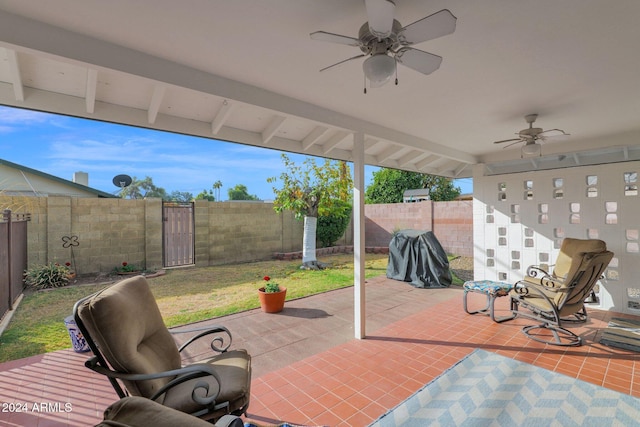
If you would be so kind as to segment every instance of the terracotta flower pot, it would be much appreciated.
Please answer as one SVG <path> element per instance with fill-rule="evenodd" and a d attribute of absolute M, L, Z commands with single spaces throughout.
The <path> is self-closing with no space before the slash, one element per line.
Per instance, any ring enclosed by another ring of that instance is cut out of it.
<path fill-rule="evenodd" d="M 264 287 L 258 289 L 259 296 L 261 307 L 263 312 L 268 313 L 277 313 L 281 311 L 284 307 L 286 292 L 287 288 L 280 286 L 281 291 L 277 292 L 268 293 L 264 292 Z"/>

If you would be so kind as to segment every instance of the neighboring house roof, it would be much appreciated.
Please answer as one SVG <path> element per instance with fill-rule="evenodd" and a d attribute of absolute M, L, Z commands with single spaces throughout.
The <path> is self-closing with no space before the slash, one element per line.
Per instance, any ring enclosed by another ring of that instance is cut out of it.
<path fill-rule="evenodd" d="M 10 195 L 37 196 L 64 195 L 78 197 L 118 198 L 118 196 L 61 178 L 33 169 L 1 159 L 0 160 L 0 194 Z"/>
<path fill-rule="evenodd" d="M 405 197 L 416 196 L 429 196 L 430 192 L 429 189 L 425 188 L 423 189 L 411 189 L 405 190 L 403 194 Z"/>

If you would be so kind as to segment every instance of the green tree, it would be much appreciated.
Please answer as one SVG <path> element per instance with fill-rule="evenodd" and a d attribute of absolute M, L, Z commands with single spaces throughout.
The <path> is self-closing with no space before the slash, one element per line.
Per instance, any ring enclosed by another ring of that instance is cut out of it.
<path fill-rule="evenodd" d="M 334 201 L 336 209 L 333 209 L 333 213 L 327 215 L 319 216 L 317 222 L 317 239 L 322 247 L 328 247 L 333 246 L 338 239 L 343 235 L 348 225 L 351 218 L 352 206 L 350 203 L 340 200 Z"/>
<path fill-rule="evenodd" d="M 248 194 L 248 190 L 246 186 L 241 184 L 237 184 L 237 185 L 229 189 L 228 190 L 228 196 L 229 200 L 261 200 L 255 195 Z"/>
<path fill-rule="evenodd" d="M 139 199 L 155 197 L 153 198 L 161 198 L 168 201 L 169 197 L 165 189 L 154 185 L 151 177 L 147 176 L 141 180 L 138 179 L 134 176 L 130 185 L 122 189 L 119 194 L 121 198 Z"/>
<path fill-rule="evenodd" d="M 195 200 L 202 200 L 215 201 L 215 198 L 212 190 L 207 190 L 205 189 L 195 197 Z"/>
<path fill-rule="evenodd" d="M 194 198 L 192 194 L 193 193 L 187 192 L 173 191 L 169 196 L 169 201 L 182 203 L 191 202 Z"/>
<path fill-rule="evenodd" d="M 313 158 L 306 158 L 301 166 L 294 163 L 286 154 L 282 154 L 282 160 L 286 170 L 278 177 L 269 178 L 267 182 L 274 183 L 280 180 L 281 188 L 272 187 L 275 194 L 274 209 L 278 212 L 285 210 L 291 210 L 297 219 L 304 219 L 303 250 L 303 267 L 315 269 L 320 268 L 315 254 L 317 221 L 318 216 L 329 215 L 343 212 L 346 208 L 344 203 L 340 203 L 336 201 L 346 202 L 349 198 L 353 184 L 348 166 L 343 162 L 337 162 L 326 159 L 322 164 L 318 165 Z"/>
<path fill-rule="evenodd" d="M 434 201 L 444 201 L 453 200 L 459 195 L 461 191 L 459 187 L 454 187 L 452 181 L 448 178 L 439 176 L 386 168 L 383 168 L 373 173 L 373 183 L 367 187 L 365 194 L 365 202 L 369 204 L 380 203 L 401 203 L 403 199 L 404 190 L 429 188 L 430 199 Z"/>

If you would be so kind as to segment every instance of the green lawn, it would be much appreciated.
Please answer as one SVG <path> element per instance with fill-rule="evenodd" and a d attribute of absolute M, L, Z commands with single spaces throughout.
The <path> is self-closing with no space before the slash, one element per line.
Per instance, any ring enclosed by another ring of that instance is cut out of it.
<path fill-rule="evenodd" d="M 331 264 L 330 268 L 319 271 L 300 270 L 300 261 L 269 261 L 200 268 L 169 269 L 164 276 L 148 279 L 166 324 L 170 327 L 260 307 L 256 290 L 262 285 L 262 279 L 266 274 L 274 281 L 287 288 L 287 300 L 306 296 L 353 285 L 353 255 L 341 254 L 327 257 L 320 260 Z M 8 328 L 0 337 L 0 362 L 11 360 L 71 347 L 71 343 L 63 319 L 71 314 L 74 302 L 101 289 L 106 285 L 82 285 L 37 292 L 27 291 Z M 385 275 L 388 256 L 383 254 L 367 254 L 365 278 Z M 454 277 L 454 283 L 463 283 L 458 278 Z"/>

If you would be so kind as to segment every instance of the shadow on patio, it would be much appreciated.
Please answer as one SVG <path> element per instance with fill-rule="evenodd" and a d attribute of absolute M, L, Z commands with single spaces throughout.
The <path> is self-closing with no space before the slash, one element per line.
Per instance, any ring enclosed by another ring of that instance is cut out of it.
<path fill-rule="evenodd" d="M 520 331 L 521 327 L 532 322 L 522 318 L 499 324 L 482 315 L 468 316 L 462 309 L 462 289 L 457 287 L 446 289 L 417 289 L 407 284 L 380 277 L 367 281 L 367 340 L 353 340 L 353 289 L 349 288 L 288 302 L 281 314 L 264 314 L 257 309 L 201 323 L 225 324 L 234 334 L 233 348 L 246 348 L 253 356 L 252 398 L 248 419 L 261 425 L 285 421 L 296 424 L 325 425 L 366 425 L 399 403 L 475 349 L 480 348 L 625 393 L 640 397 L 640 365 L 636 353 L 609 348 L 596 343 L 610 318 L 620 314 L 589 309 L 589 322 L 571 329 L 586 339 L 584 346 L 567 348 L 547 346 L 528 339 Z M 82 366 L 87 355 L 65 350 L 0 364 L 0 401 L 9 412 L 0 412 L 0 426 L 82 426 L 95 424 L 101 419 L 103 409 L 118 398 L 107 380 Z M 496 304 L 498 311 L 507 309 L 507 298 L 500 298 Z M 18 407 L 27 411 L 15 412 Z"/>

